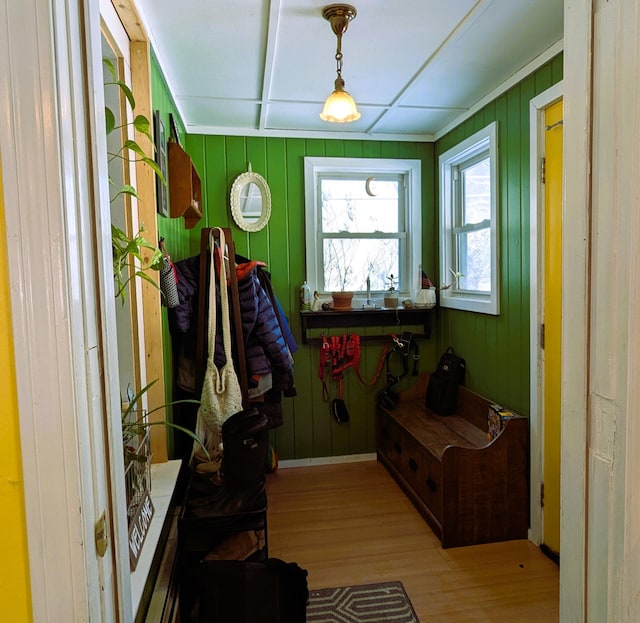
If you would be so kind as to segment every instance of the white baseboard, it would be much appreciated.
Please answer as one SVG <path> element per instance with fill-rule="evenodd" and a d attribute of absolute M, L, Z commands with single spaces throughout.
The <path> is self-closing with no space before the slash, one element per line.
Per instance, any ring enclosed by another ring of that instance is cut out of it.
<path fill-rule="evenodd" d="M 278 463 L 278 468 L 287 468 L 309 466 L 314 466 L 332 464 L 352 463 L 357 462 L 374 461 L 378 459 L 376 453 L 367 453 L 365 454 L 360 454 L 346 455 L 300 459 L 283 460 Z"/>

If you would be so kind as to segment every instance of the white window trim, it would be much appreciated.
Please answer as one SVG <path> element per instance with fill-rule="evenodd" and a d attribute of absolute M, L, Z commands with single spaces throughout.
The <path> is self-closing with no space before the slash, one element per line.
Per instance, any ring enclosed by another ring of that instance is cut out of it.
<path fill-rule="evenodd" d="M 490 172 L 491 204 L 490 208 L 491 216 L 491 292 L 487 294 L 455 289 L 455 285 L 447 289 L 440 289 L 440 303 L 441 307 L 498 315 L 500 298 L 499 283 L 499 228 L 497 202 L 498 182 L 498 164 L 497 121 L 489 125 L 442 154 L 439 159 L 440 181 L 440 226 L 439 230 L 440 248 L 440 284 L 450 284 L 453 279 L 451 270 L 455 271 L 453 242 L 452 169 L 461 163 L 488 149 L 491 162 Z"/>
<path fill-rule="evenodd" d="M 339 171 L 344 173 L 367 174 L 374 177 L 381 174 L 398 174 L 407 176 L 406 217 L 406 248 L 408 252 L 403 265 L 406 277 L 403 288 L 398 292 L 401 298 L 411 297 L 417 281 L 418 268 L 421 264 L 422 213 L 421 174 L 421 160 L 407 159 L 349 158 L 316 157 L 304 157 L 305 190 L 306 279 L 312 288 L 323 281 L 322 268 L 319 261 L 322 256 L 317 233 L 320 229 L 321 207 L 319 203 L 318 177 L 324 173 Z"/>

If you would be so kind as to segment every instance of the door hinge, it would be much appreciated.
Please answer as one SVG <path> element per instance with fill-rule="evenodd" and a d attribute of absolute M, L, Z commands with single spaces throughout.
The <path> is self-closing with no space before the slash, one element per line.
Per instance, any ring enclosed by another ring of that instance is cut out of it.
<path fill-rule="evenodd" d="M 540 326 L 540 346 L 544 351 L 545 345 L 545 325 L 543 322 Z"/>
<path fill-rule="evenodd" d="M 544 507 L 544 483 L 542 482 L 540 486 L 540 505 L 543 509 Z"/>
<path fill-rule="evenodd" d="M 541 179 L 541 183 L 544 184 L 546 183 L 546 159 L 547 158 L 543 157 L 541 158 L 540 173 Z"/>

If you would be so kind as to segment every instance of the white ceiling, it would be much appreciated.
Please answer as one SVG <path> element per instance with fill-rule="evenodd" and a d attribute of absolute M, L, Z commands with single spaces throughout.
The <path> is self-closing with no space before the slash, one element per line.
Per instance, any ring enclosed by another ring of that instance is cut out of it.
<path fill-rule="evenodd" d="M 335 58 L 336 38 L 321 11 L 328 1 L 312 0 L 134 0 L 189 133 L 296 136 L 335 136 L 345 132 L 354 138 L 433 138 L 534 60 L 560 50 L 563 33 L 563 0 L 353 0 L 358 13 L 343 38 L 343 77 L 363 116 L 350 124 L 330 124 L 318 118 L 324 100 L 332 90 L 336 75 Z"/>

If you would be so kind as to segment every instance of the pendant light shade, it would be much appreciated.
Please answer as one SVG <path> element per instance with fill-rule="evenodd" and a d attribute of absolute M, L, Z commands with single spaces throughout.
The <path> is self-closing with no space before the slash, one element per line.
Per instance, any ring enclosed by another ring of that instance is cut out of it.
<path fill-rule="evenodd" d="M 361 114 L 357 109 L 356 103 L 350 94 L 344 90 L 344 80 L 340 79 L 335 80 L 335 89 L 328 97 L 320 114 L 321 119 L 328 122 L 341 123 L 354 121 L 360 118 Z"/>
<path fill-rule="evenodd" d="M 341 48 L 342 36 L 347 29 L 349 23 L 358 13 L 352 5 L 332 4 L 323 8 L 323 17 L 329 21 L 333 31 L 337 37 L 337 48 L 335 57 L 337 66 L 337 77 L 334 85 L 334 89 L 325 102 L 320 118 L 327 122 L 342 123 L 354 121 L 361 117 L 354 100 L 345 89 L 345 83 L 342 77 L 342 61 L 343 57 Z"/>

